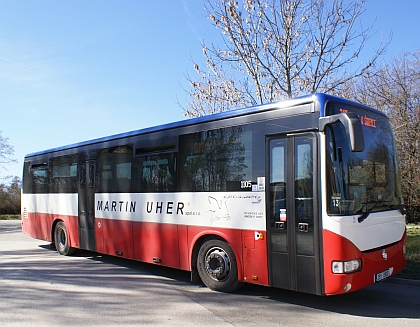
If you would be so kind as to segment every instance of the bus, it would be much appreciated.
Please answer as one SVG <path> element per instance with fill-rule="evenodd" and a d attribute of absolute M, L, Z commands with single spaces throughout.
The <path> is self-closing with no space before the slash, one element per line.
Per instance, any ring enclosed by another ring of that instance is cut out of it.
<path fill-rule="evenodd" d="M 406 236 L 405 213 L 401 192 L 396 148 L 389 120 L 381 111 L 327 94 L 315 94 L 249 108 L 233 110 L 101 138 L 30 154 L 24 157 L 22 200 L 22 231 L 35 238 L 51 242 L 61 255 L 69 255 L 79 249 L 190 271 L 192 281 L 201 281 L 212 290 L 227 292 L 235 291 L 245 282 L 320 295 L 330 295 L 348 293 L 381 281 L 402 271 L 406 262 Z"/>

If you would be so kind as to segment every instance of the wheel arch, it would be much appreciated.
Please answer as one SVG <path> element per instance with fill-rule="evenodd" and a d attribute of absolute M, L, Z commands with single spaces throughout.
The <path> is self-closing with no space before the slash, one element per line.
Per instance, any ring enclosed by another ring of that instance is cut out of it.
<path fill-rule="evenodd" d="M 66 227 L 68 235 L 69 241 L 69 245 L 72 247 L 76 247 L 78 246 L 78 242 L 77 240 L 79 236 L 78 237 L 77 228 L 76 230 L 74 229 L 78 227 L 71 224 L 71 220 L 61 217 L 55 217 L 51 226 L 51 232 L 50 230 L 51 236 L 52 244 L 55 244 L 54 235 L 55 229 L 57 224 L 60 222 L 64 223 Z"/>
<path fill-rule="evenodd" d="M 51 226 L 50 235 L 52 242 L 50 243 L 54 244 L 54 232 L 57 224 L 60 222 L 64 223 L 66 227 L 69 238 L 69 244 L 70 246 L 75 248 L 79 248 L 79 237 L 77 220 L 75 224 L 74 217 L 70 216 L 56 216 L 55 218 L 54 216 Z"/>

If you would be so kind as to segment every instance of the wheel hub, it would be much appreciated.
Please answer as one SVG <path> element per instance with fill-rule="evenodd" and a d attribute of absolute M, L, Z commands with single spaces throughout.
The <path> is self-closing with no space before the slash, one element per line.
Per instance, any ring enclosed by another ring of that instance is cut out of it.
<path fill-rule="evenodd" d="M 62 229 L 61 228 L 58 234 L 58 245 L 62 248 L 64 248 L 66 243 L 66 235 Z"/>
<path fill-rule="evenodd" d="M 205 259 L 206 266 L 206 270 L 210 277 L 214 279 L 219 281 L 225 278 L 229 275 L 230 269 L 230 261 L 228 256 L 226 252 L 219 248 L 213 248 L 208 251 Z"/>

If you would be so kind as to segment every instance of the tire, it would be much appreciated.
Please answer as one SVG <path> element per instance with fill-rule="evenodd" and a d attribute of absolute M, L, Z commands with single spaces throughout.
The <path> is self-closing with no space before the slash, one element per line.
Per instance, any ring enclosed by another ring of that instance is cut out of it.
<path fill-rule="evenodd" d="M 66 256 L 72 255 L 75 251 L 75 249 L 69 246 L 69 235 L 67 231 L 66 227 L 64 223 L 60 221 L 56 225 L 54 231 L 54 241 L 56 249 L 57 250 L 59 254 Z"/>
<path fill-rule="evenodd" d="M 231 292 L 236 290 L 242 286 L 242 283 L 238 281 L 238 272 L 236 260 L 234 253 L 229 244 L 224 241 L 214 239 L 204 242 L 201 247 L 198 254 L 197 261 L 198 273 L 203 283 L 212 290 L 223 292 Z"/>

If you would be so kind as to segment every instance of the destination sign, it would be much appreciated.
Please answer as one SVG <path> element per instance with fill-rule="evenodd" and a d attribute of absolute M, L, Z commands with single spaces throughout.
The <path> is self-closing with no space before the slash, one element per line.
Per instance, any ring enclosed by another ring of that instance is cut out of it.
<path fill-rule="evenodd" d="M 378 119 L 380 120 L 382 116 L 381 113 L 376 110 L 372 109 L 372 111 L 367 109 L 355 106 L 349 105 L 345 103 L 336 101 L 328 101 L 325 110 L 326 116 L 333 115 L 341 113 L 353 113 L 358 115 L 360 119 L 361 125 L 371 128 L 377 128 Z"/>
<path fill-rule="evenodd" d="M 362 125 L 374 128 L 376 128 L 376 119 L 369 117 L 366 115 L 358 115 L 360 119 Z M 346 113 L 349 111 L 346 109 L 341 108 L 339 109 L 340 113 Z"/>

